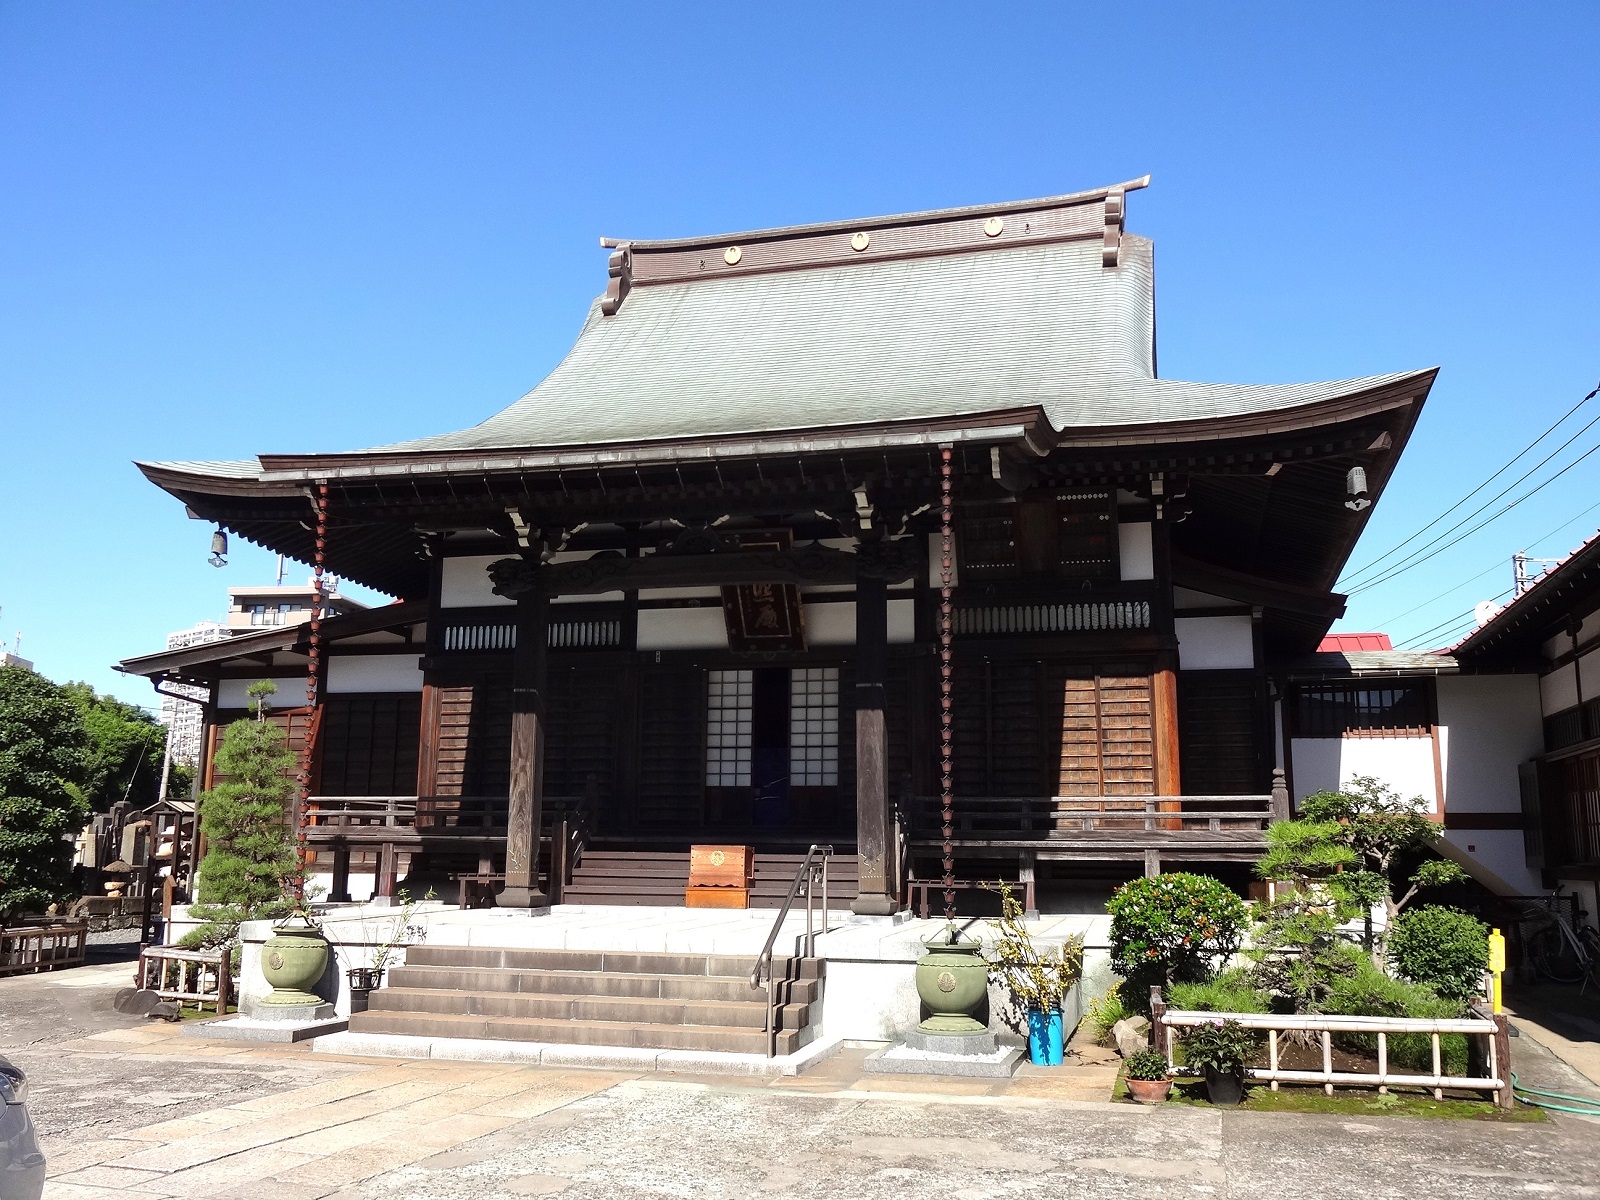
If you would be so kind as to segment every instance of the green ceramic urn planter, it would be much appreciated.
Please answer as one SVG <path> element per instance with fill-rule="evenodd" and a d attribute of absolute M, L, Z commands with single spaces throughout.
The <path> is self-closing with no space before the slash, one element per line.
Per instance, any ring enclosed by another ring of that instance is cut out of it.
<path fill-rule="evenodd" d="M 920 999 L 931 1013 L 919 1026 L 923 1033 L 945 1035 L 981 1034 L 987 1031 L 987 1025 L 975 1017 L 987 994 L 988 966 L 982 955 L 982 942 L 966 938 L 951 922 L 933 938 L 923 942 L 926 952 L 918 961 L 915 971 L 915 982 Z"/>
<path fill-rule="evenodd" d="M 296 915 L 275 926 L 273 936 L 263 945 L 261 962 L 263 974 L 274 990 L 259 1002 L 269 1006 L 314 1006 L 325 1002 L 314 991 L 326 968 L 330 954 L 330 947 L 320 928 L 304 915 Z"/>

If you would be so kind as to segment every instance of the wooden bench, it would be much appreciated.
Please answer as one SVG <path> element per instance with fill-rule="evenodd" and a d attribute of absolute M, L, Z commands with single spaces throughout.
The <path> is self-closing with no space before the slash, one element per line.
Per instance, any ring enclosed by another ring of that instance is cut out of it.
<path fill-rule="evenodd" d="M 921 880 L 911 877 L 907 882 L 909 905 L 920 918 L 927 919 L 931 916 L 932 897 L 943 892 L 946 887 L 942 880 Z M 1024 911 L 1030 918 L 1037 915 L 1037 911 L 1034 880 L 1021 880 L 1016 886 L 1022 889 L 1024 896 Z M 956 880 L 951 890 L 962 891 L 993 890 L 993 884 L 976 881 Z"/>
<path fill-rule="evenodd" d="M 455 874 L 450 877 L 459 883 L 458 906 L 463 909 L 494 908 L 498 885 L 504 885 L 506 878 L 505 872 L 479 872 Z"/>

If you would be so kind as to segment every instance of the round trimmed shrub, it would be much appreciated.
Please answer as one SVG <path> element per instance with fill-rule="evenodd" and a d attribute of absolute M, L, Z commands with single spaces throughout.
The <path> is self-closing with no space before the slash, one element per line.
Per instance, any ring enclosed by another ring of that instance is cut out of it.
<path fill-rule="evenodd" d="M 1430 986 L 1442 996 L 1461 1002 L 1479 993 L 1488 961 L 1488 927 L 1470 914 L 1453 908 L 1430 905 L 1403 912 L 1396 919 L 1387 941 L 1390 966 L 1404 979 Z"/>
<path fill-rule="evenodd" d="M 1109 903 L 1112 968 L 1132 985 L 1133 992 L 1123 994 L 1142 1011 L 1148 1007 L 1149 986 L 1205 981 L 1237 950 L 1248 922 L 1245 904 L 1235 892 L 1213 877 L 1188 873 L 1172 873 L 1134 880 L 1118 889 Z"/>

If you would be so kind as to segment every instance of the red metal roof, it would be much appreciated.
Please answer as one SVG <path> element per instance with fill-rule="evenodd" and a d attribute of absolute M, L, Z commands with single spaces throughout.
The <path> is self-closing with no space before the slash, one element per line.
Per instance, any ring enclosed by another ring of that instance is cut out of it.
<path fill-rule="evenodd" d="M 1336 633 L 1325 635 L 1318 647 L 1318 652 L 1383 651 L 1389 651 L 1393 649 L 1390 636 L 1383 633 Z"/>

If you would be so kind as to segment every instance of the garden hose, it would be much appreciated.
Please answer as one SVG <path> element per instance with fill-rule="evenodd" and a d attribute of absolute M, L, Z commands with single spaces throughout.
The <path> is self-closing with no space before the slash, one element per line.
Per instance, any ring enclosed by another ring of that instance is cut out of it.
<path fill-rule="evenodd" d="M 1511 1072 L 1511 1080 L 1514 1097 L 1526 1104 L 1546 1109 L 1555 1110 L 1589 1116 L 1600 1117 L 1600 1102 L 1593 1099 L 1527 1087 L 1519 1084 L 1517 1073 Z M 1565 1104 L 1553 1103 L 1543 1100 L 1529 1098 L 1535 1096 L 1558 1100 L 1570 1101 L 1582 1107 Z"/>

